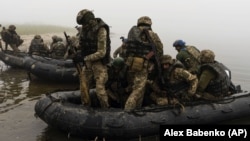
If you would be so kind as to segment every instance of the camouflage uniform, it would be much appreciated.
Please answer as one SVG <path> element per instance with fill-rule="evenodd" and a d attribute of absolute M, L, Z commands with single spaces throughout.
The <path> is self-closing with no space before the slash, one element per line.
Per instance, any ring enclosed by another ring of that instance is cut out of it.
<path fill-rule="evenodd" d="M 51 47 L 50 54 L 51 52 L 51 57 L 57 59 L 63 59 L 64 56 L 66 52 L 66 46 L 65 46 L 61 37 L 57 37 L 56 40 L 56 41 Z"/>
<path fill-rule="evenodd" d="M 49 50 L 49 48 L 45 45 L 47 44 L 44 44 L 43 40 L 40 35 L 35 35 L 31 42 L 31 44 L 30 44 L 28 53 L 31 55 L 47 56 L 48 56 Z"/>
<path fill-rule="evenodd" d="M 16 27 L 14 25 L 10 25 L 8 29 L 6 31 L 2 31 L 2 37 L 4 41 L 6 44 L 6 49 L 7 51 L 7 46 L 10 45 L 10 46 L 14 52 L 17 52 L 21 50 L 18 49 L 18 45 L 19 47 L 23 42 L 23 41 L 20 37 L 16 32 L 15 29 L 16 31 Z"/>
<path fill-rule="evenodd" d="M 131 78 L 131 82 L 129 83 L 133 84 L 132 88 L 132 92 L 129 96 L 125 104 L 125 111 L 131 111 L 138 107 L 141 107 L 143 101 L 145 89 L 145 86 L 147 81 L 149 70 L 150 67 L 151 69 L 154 65 L 155 61 L 153 56 L 156 55 L 162 55 L 163 53 L 163 46 L 157 34 L 152 31 L 151 26 L 152 23 L 150 18 L 146 16 L 145 16 L 138 18 L 137 26 L 134 26 L 130 29 L 127 40 L 128 38 L 126 49 L 127 47 L 126 53 L 127 57 L 126 59 L 126 63 L 129 67 L 129 72 L 128 77 Z M 156 54 L 152 53 L 152 48 L 151 43 L 148 38 L 153 38 L 154 40 L 153 44 L 157 47 L 157 51 Z M 146 31 L 150 33 L 150 37 L 147 37 Z"/>
<path fill-rule="evenodd" d="M 199 60 L 200 52 L 197 48 L 193 46 L 189 46 L 185 45 L 185 44 L 186 43 L 181 40 L 176 40 L 173 45 L 176 49 L 178 52 L 176 56 L 176 59 L 180 61 L 187 69 L 190 72 L 194 74 L 197 74 L 199 67 L 200 63 Z M 178 44 L 180 41 L 181 43 L 179 44 Z M 184 44 L 180 44 L 182 43 L 183 43 Z"/>
<path fill-rule="evenodd" d="M 210 100 L 213 100 L 229 94 L 230 80 L 229 76 L 226 73 L 222 64 L 214 60 L 215 56 L 213 52 L 210 50 L 202 50 L 201 52 L 201 56 L 200 60 L 202 65 L 201 65 L 198 76 L 199 77 L 199 81 L 198 85 L 197 92 L 202 98 Z"/>
<path fill-rule="evenodd" d="M 122 45 L 115 50 L 113 54 L 113 58 L 116 58 L 119 54 L 119 57 L 121 57 L 125 59 L 126 57 L 126 41 L 128 40 L 121 37 L 123 40 L 122 41 Z"/>
<path fill-rule="evenodd" d="M 115 107 L 124 107 L 124 105 L 129 93 L 131 92 L 131 85 L 129 85 L 129 81 L 127 76 L 128 72 L 128 67 L 125 63 L 124 59 L 120 57 L 118 57 L 114 59 L 111 64 L 108 65 L 108 80 L 106 84 L 106 87 L 110 102 L 111 105 Z"/>
<path fill-rule="evenodd" d="M 164 55 L 161 60 L 163 72 L 163 77 L 165 82 L 163 85 L 159 78 L 154 82 L 151 81 L 151 86 L 153 90 L 153 92 L 151 95 L 152 100 L 159 105 L 163 105 L 172 104 L 176 102 L 176 98 L 182 101 L 189 101 L 195 94 L 197 87 L 198 82 L 198 78 L 185 69 L 184 70 L 184 65 L 179 61 L 174 59 L 169 55 Z"/>
<path fill-rule="evenodd" d="M 55 35 L 52 36 L 52 41 L 50 45 L 50 51 L 51 49 L 54 43 L 55 44 L 57 41 L 57 36 Z"/>
<path fill-rule="evenodd" d="M 104 23 L 102 19 L 98 18 L 95 18 L 93 13 L 90 11 L 86 9 L 84 9 L 79 12 L 77 16 L 77 23 L 82 25 L 82 29 L 80 33 L 79 42 L 80 48 L 82 52 L 82 57 L 84 58 L 85 66 L 82 70 L 82 74 L 83 74 L 80 79 L 80 82 L 85 81 L 87 81 L 88 87 L 89 88 L 93 87 L 94 83 L 91 83 L 94 78 L 96 90 L 96 91 L 98 99 L 102 108 L 109 108 L 108 97 L 105 87 L 105 83 L 108 81 L 107 66 L 105 66 L 109 63 L 110 55 L 110 47 L 109 26 L 105 23 Z M 80 84 L 80 89 L 82 86 L 82 84 Z"/>

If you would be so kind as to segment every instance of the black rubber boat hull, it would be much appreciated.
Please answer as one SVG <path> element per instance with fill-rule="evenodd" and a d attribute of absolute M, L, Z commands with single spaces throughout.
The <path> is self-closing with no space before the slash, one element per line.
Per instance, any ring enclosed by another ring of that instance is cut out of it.
<path fill-rule="evenodd" d="M 66 60 L 62 59 L 61 60 L 57 59 L 53 59 L 51 58 L 34 55 L 31 56 L 24 52 L 19 52 L 15 55 L 13 51 L 5 50 L 7 51 L 0 51 L 0 60 L 1 60 L 7 65 L 12 67 L 16 67 L 24 69 L 28 71 L 28 75 L 30 73 L 40 79 L 46 80 L 66 83 L 79 82 L 79 77 L 77 73 L 77 71 L 73 62 L 71 58 Z"/>
<path fill-rule="evenodd" d="M 159 127 L 163 124 L 215 124 L 226 121 L 250 116 L 250 93 L 246 91 L 241 93 L 236 94 L 226 98 L 225 100 L 214 103 L 206 103 L 202 102 L 197 105 L 189 106 L 185 106 L 185 110 L 180 113 L 180 108 L 176 107 L 146 107 L 140 110 L 139 109 L 132 113 L 125 112 L 121 109 L 113 108 L 106 110 L 91 108 L 87 108 L 81 105 L 80 104 L 80 96 L 79 91 L 64 91 L 60 92 L 55 92 L 42 98 L 36 103 L 35 108 L 36 115 L 49 125 L 64 131 L 70 134 L 80 136 L 87 138 L 101 137 L 119 139 L 123 138 L 124 139 L 137 138 L 140 136 L 149 136 L 159 134 Z"/>
<path fill-rule="evenodd" d="M 14 53 L 15 52 L 7 50 L 5 51 L 0 51 L 0 60 L 4 62 L 6 65 L 17 68 L 24 68 L 24 58 L 29 55 L 27 55 L 27 54 L 23 52 L 18 52 L 15 56 Z"/>
<path fill-rule="evenodd" d="M 24 65 L 26 70 L 30 73 L 41 79 L 59 82 L 71 83 L 72 82 L 79 82 L 79 77 L 77 73 L 77 71 L 74 65 L 73 64 L 72 60 L 58 60 L 49 58 L 45 58 L 37 56 L 34 56 L 30 57 L 26 57 L 25 59 L 25 63 Z"/>

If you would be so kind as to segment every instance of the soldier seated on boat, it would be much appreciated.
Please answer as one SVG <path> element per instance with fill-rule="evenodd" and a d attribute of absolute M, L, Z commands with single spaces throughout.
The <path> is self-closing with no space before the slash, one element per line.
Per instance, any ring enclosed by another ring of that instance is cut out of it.
<path fill-rule="evenodd" d="M 43 41 L 42 37 L 39 35 L 35 35 L 31 42 L 31 43 L 28 50 L 28 54 L 33 55 L 45 56 L 49 56 L 49 49 L 45 43 Z"/>
<path fill-rule="evenodd" d="M 229 76 L 225 70 L 223 64 L 215 60 L 215 55 L 213 51 L 211 50 L 202 50 L 201 53 L 200 60 L 201 64 L 200 69 L 198 75 L 199 81 L 197 89 L 197 94 L 203 99 L 212 100 L 216 100 L 230 94 L 229 87 L 230 89 L 230 84 L 232 84 Z"/>
<path fill-rule="evenodd" d="M 55 40 L 56 40 L 52 45 L 50 50 L 51 58 L 58 59 L 63 59 L 67 49 L 64 43 L 63 44 L 63 40 L 62 38 L 57 36 Z"/>
<path fill-rule="evenodd" d="M 157 77 L 155 78 L 157 79 L 149 79 L 147 82 L 151 89 L 150 97 L 155 103 L 159 105 L 175 104 L 179 101 L 178 100 L 182 103 L 182 102 L 189 101 L 193 98 L 194 98 L 198 82 L 198 78 L 185 69 L 184 65 L 179 61 L 175 59 L 174 59 L 169 55 L 165 55 L 161 58 L 162 72 L 162 76 L 164 80 L 165 81 L 161 81 L 161 78 Z M 152 76 L 149 78 L 153 78 Z M 153 75 L 154 73 L 150 74 Z"/>
<path fill-rule="evenodd" d="M 183 40 L 176 40 L 173 44 L 173 46 L 177 51 L 176 59 L 180 61 L 187 69 L 190 72 L 194 74 L 197 74 L 200 63 L 199 61 L 200 53 L 200 52 L 195 46 L 187 45 L 186 44 Z"/>

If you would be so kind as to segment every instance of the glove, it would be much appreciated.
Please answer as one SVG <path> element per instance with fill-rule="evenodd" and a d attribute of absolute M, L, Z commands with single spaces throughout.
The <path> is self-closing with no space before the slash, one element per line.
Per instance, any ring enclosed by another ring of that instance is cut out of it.
<path fill-rule="evenodd" d="M 72 58 L 74 63 L 84 62 L 83 61 L 83 57 L 79 55 L 77 55 Z"/>

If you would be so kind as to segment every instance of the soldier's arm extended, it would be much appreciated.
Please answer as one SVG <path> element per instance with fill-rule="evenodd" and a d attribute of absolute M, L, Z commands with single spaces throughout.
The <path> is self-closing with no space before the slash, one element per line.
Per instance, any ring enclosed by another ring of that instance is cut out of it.
<path fill-rule="evenodd" d="M 115 50 L 113 54 L 113 58 L 116 58 L 119 53 L 121 52 L 122 46 L 119 47 Z"/>
<path fill-rule="evenodd" d="M 186 70 L 182 68 L 176 68 L 175 71 L 175 75 L 177 79 L 179 79 L 187 81 L 190 85 L 189 84 L 188 94 L 191 95 L 195 94 L 197 87 L 198 83 L 198 79 L 197 76 L 192 74 Z"/>

